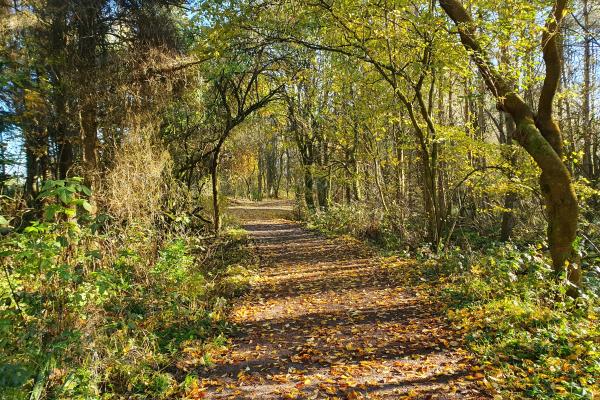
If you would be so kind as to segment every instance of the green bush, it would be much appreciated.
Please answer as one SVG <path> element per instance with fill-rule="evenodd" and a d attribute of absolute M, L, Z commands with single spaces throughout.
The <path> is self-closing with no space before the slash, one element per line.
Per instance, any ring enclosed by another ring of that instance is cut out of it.
<path fill-rule="evenodd" d="M 387 213 L 381 211 L 376 208 L 360 205 L 352 205 L 334 205 L 327 211 L 322 211 L 311 214 L 308 218 L 308 227 L 319 231 L 328 235 L 350 235 L 362 239 L 366 239 L 379 246 L 386 249 L 397 249 L 405 238 L 401 229 L 395 225 L 396 219 L 393 212 Z"/>
<path fill-rule="evenodd" d="M 225 344 L 224 335 L 230 330 L 224 318 L 229 298 L 241 293 L 253 278 L 252 258 L 248 253 L 245 234 L 238 230 L 214 242 L 183 234 L 181 229 L 171 233 L 135 225 L 113 226 L 107 216 L 90 214 L 92 208 L 86 199 L 90 193 L 79 178 L 62 181 L 50 181 L 45 184 L 39 199 L 44 205 L 43 218 L 33 221 L 21 231 L 13 230 L 2 239 L 3 277 L 0 282 L 0 398 L 123 399 L 157 399 L 175 396 L 185 387 L 178 384 L 187 370 L 210 362 L 210 351 Z"/>
<path fill-rule="evenodd" d="M 423 273 L 440 284 L 450 319 L 456 328 L 463 330 L 471 349 L 478 354 L 486 369 L 486 386 L 506 398 L 522 397 L 540 399 L 593 399 L 600 391 L 600 330 L 598 322 L 600 302 L 594 287 L 585 288 L 580 299 L 574 300 L 566 296 L 564 280 L 558 282 L 539 245 L 521 249 L 511 244 L 503 244 L 467 256 L 458 249 L 438 257 L 434 263 L 427 263 Z"/>

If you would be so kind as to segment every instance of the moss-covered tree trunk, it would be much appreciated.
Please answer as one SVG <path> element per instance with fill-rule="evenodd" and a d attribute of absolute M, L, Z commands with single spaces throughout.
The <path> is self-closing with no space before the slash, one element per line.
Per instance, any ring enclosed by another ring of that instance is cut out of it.
<path fill-rule="evenodd" d="M 557 37 L 560 33 L 560 26 L 566 10 L 566 0 L 556 0 L 543 32 L 541 44 L 546 72 L 539 99 L 537 115 L 533 110 L 516 92 L 512 83 L 499 73 L 480 44 L 475 23 L 460 1 L 454 0 L 439 0 L 440 5 L 456 25 L 463 45 L 470 53 L 480 72 L 489 91 L 496 97 L 499 109 L 509 114 L 517 125 L 513 137 L 530 155 L 541 170 L 540 187 L 544 198 L 548 221 L 547 238 L 554 269 L 557 275 L 561 275 L 566 270 L 568 282 L 572 283 L 568 293 L 573 296 L 577 294 L 581 279 L 578 257 L 574 247 L 577 232 L 578 204 L 572 183 L 571 176 L 563 160 L 563 143 L 560 129 L 553 117 L 553 100 L 559 85 L 561 70 L 561 60 L 558 46 Z"/>

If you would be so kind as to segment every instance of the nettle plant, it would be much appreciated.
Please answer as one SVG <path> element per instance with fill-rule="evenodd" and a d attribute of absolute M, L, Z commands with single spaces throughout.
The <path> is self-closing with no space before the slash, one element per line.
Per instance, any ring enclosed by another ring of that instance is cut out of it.
<path fill-rule="evenodd" d="M 91 190 L 83 184 L 83 179 L 79 177 L 75 177 L 64 180 L 50 180 L 45 182 L 42 187 L 41 192 L 38 197 L 39 200 L 45 199 L 56 200 L 45 206 L 45 218 L 49 221 L 54 221 L 56 216 L 64 215 L 69 218 L 75 217 L 77 213 L 77 205 L 89 213 L 92 209 L 91 204 L 85 199 L 91 195 Z"/>
<path fill-rule="evenodd" d="M 43 204 L 43 217 L 33 221 L 21 231 L 14 231 L 2 238 L 2 259 L 3 277 L 0 281 L 0 379 L 0 389 L 26 389 L 41 393 L 50 372 L 62 359 L 79 356 L 72 349 L 82 347 L 72 345 L 81 342 L 82 334 L 80 327 L 88 317 L 83 309 L 100 294 L 96 287 L 84 279 L 98 254 L 81 245 L 82 241 L 91 237 L 99 220 L 90 216 L 91 206 L 87 199 L 92 194 L 81 178 L 70 178 L 65 180 L 53 180 L 45 183 L 37 200 Z"/>

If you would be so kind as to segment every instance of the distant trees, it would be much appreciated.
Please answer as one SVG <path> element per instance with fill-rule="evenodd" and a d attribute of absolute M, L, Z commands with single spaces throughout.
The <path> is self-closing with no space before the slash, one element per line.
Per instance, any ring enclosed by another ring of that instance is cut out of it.
<path fill-rule="evenodd" d="M 259 48 L 259 54 L 252 57 L 252 54 L 243 54 L 242 58 L 251 57 L 249 65 L 244 65 L 244 60 L 237 58 L 225 61 L 223 65 L 217 64 L 215 71 L 217 75 L 211 78 L 214 100 L 210 103 L 215 107 L 211 109 L 218 118 L 210 129 L 215 131 L 215 141 L 210 153 L 209 170 L 211 175 L 213 206 L 213 218 L 214 230 L 218 235 L 220 228 L 219 188 L 218 177 L 219 160 L 224 144 L 236 127 L 252 114 L 275 100 L 283 88 L 283 84 L 277 82 L 274 76 L 270 76 L 267 72 L 282 60 L 278 57 L 268 57 L 266 52 Z"/>
<path fill-rule="evenodd" d="M 208 28 L 204 33 L 208 39 L 198 51 L 201 58 L 206 59 L 204 66 L 204 78 L 207 84 L 202 91 L 202 112 L 192 109 L 190 111 L 196 121 L 194 132 L 184 132 L 187 138 L 192 135 L 197 143 L 195 147 L 182 148 L 184 160 L 178 167 L 180 174 L 185 173 L 191 174 L 197 168 L 209 172 L 211 179 L 212 211 L 213 231 L 218 235 L 221 224 L 221 216 L 219 198 L 219 181 L 218 174 L 221 155 L 224 147 L 236 128 L 257 112 L 276 100 L 281 94 L 285 84 L 277 72 L 285 66 L 288 55 L 285 50 L 272 47 L 260 40 L 244 34 L 237 24 L 220 13 L 220 5 L 214 4 L 215 10 L 207 14 L 210 18 L 225 19 L 220 23 Z"/>
<path fill-rule="evenodd" d="M 287 108 L 288 129 L 297 150 L 302 168 L 304 194 L 304 200 L 309 210 L 314 211 L 318 208 L 325 210 L 329 207 L 330 191 L 329 182 L 330 176 L 328 172 L 329 146 L 327 125 L 330 111 L 328 102 L 331 94 L 331 81 L 326 75 L 330 70 L 325 66 L 329 62 L 327 56 L 321 56 L 321 66 L 313 65 L 307 59 L 304 67 L 308 69 L 299 79 L 287 88 L 285 97 Z"/>

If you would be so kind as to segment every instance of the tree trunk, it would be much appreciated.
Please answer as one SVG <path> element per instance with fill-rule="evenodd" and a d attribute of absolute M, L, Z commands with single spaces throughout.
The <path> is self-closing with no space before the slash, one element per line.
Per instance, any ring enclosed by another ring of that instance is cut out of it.
<path fill-rule="evenodd" d="M 437 202 L 439 198 L 437 192 L 437 180 L 436 176 L 438 164 L 437 161 L 437 145 L 435 139 L 435 128 L 427 107 L 424 102 L 420 88 L 415 88 L 415 95 L 418 101 L 419 111 L 423 119 L 426 123 L 427 131 L 424 130 L 416 117 L 412 103 L 405 95 L 397 91 L 396 94 L 405 107 L 416 135 L 415 136 L 422 167 L 422 176 L 421 187 L 426 215 L 428 223 L 427 228 L 428 238 L 434 251 L 438 251 L 441 238 L 441 234 L 444 223 L 441 211 Z M 428 138 L 431 143 L 431 151 L 428 145 Z M 430 138 L 426 137 L 426 132 L 431 134 Z"/>
<path fill-rule="evenodd" d="M 514 227 L 516 223 L 515 215 L 514 214 L 514 210 L 517 199 L 516 193 L 512 192 L 508 192 L 505 196 L 503 208 L 506 210 L 502 214 L 501 230 L 500 237 L 500 241 L 505 242 L 511 239 Z"/>
<path fill-rule="evenodd" d="M 313 158 L 317 167 L 317 173 L 315 178 L 316 184 L 317 197 L 319 209 L 326 210 L 329 208 L 329 174 L 326 172 L 328 167 L 328 148 L 327 143 L 321 135 L 318 135 L 316 146 L 314 146 L 314 156 Z M 317 125 L 315 129 L 319 129 Z"/>
<path fill-rule="evenodd" d="M 220 149 L 218 148 L 215 152 L 212 159 L 210 166 L 212 189 L 213 215 L 213 229 L 216 237 L 220 232 L 221 219 L 220 218 L 219 200 L 218 175 L 218 162 Z"/>
<path fill-rule="evenodd" d="M 278 166 L 274 189 L 274 197 L 275 199 L 279 199 L 279 194 L 281 183 L 281 182 L 283 175 L 283 161 L 285 153 L 281 151 L 278 156 L 277 161 L 278 159 Z"/>
<path fill-rule="evenodd" d="M 315 211 L 315 206 L 313 192 L 313 177 L 311 169 L 311 165 L 304 165 L 304 194 L 306 205 L 310 212 Z"/>
<path fill-rule="evenodd" d="M 320 209 L 325 211 L 329 209 L 329 189 L 328 178 L 321 172 L 317 179 L 317 195 Z"/>
<path fill-rule="evenodd" d="M 289 191 L 290 185 L 292 181 L 292 174 L 290 160 L 290 153 L 289 148 L 286 148 L 285 152 L 286 156 L 286 198 L 289 198 Z"/>
<path fill-rule="evenodd" d="M 576 296 L 581 280 L 581 275 L 578 256 L 574 246 L 577 231 L 578 205 L 570 174 L 562 159 L 563 153 L 563 144 L 560 130 L 552 116 L 553 101 L 560 81 L 561 65 L 557 39 L 566 6 L 566 0 L 556 0 L 551 15 L 547 18 L 542 37 L 541 45 L 546 72 L 538 103 L 538 112 L 536 116 L 531 107 L 513 90 L 513 85 L 503 77 L 490 61 L 489 57 L 480 45 L 474 21 L 458 0 L 439 0 L 441 6 L 457 27 L 462 44 L 470 53 L 486 83 L 487 88 L 496 98 L 500 109 L 510 114 L 516 125 L 514 137 L 533 159 L 541 170 L 540 186 L 545 202 L 548 220 L 547 237 L 554 270 L 558 277 L 566 270 L 567 278 L 571 285 L 567 293 L 572 296 Z"/>
<path fill-rule="evenodd" d="M 84 174 L 87 184 L 92 187 L 98 172 L 97 148 L 98 144 L 97 135 L 97 95 L 95 91 L 97 66 L 96 61 L 96 51 L 98 44 L 97 20 L 102 4 L 97 0 L 80 1 L 77 4 L 79 17 L 77 21 L 79 55 L 78 66 L 81 81 L 79 87 L 79 117 L 81 141 L 83 145 L 83 160 Z"/>
<path fill-rule="evenodd" d="M 359 142 L 359 136 L 358 127 L 354 123 L 354 131 L 352 153 L 352 176 L 353 196 L 355 201 L 360 202 L 361 200 L 361 196 L 359 182 L 359 172 L 360 174 L 359 165 L 357 159 L 357 154 Z"/>
<path fill-rule="evenodd" d="M 582 95 L 583 99 L 582 111 L 584 144 L 583 153 L 583 172 L 584 176 L 591 180 L 594 176 L 594 159 L 592 150 L 592 130 L 591 107 L 591 37 L 589 31 L 590 27 L 589 20 L 589 7 L 588 0 L 583 0 L 583 22 L 586 30 L 584 34 L 583 78 L 583 91 Z"/>
<path fill-rule="evenodd" d="M 378 160 L 378 156 L 376 153 L 374 161 L 375 165 L 375 172 L 374 170 L 375 177 L 375 181 L 378 193 L 383 209 L 387 212 L 389 212 L 389 209 L 386 202 L 385 195 L 380 176 L 381 174 L 381 168 L 380 164 Z"/>
<path fill-rule="evenodd" d="M 266 168 L 266 179 L 267 197 L 275 197 L 275 189 L 277 177 L 277 136 L 273 136 L 270 142 L 267 146 L 265 154 Z"/>
<path fill-rule="evenodd" d="M 66 179 L 74 163 L 74 147 L 72 141 L 72 135 L 69 133 L 64 131 L 67 129 L 64 124 L 59 124 L 57 129 L 62 129 L 63 135 L 57 134 L 57 136 L 60 135 L 60 140 L 58 143 L 58 179 Z"/>
<path fill-rule="evenodd" d="M 261 146 L 259 146 L 258 157 L 258 161 L 257 184 L 257 199 L 255 200 L 261 201 L 263 198 L 263 184 L 264 168 L 263 153 L 263 149 L 262 144 Z"/>
<path fill-rule="evenodd" d="M 67 43 L 67 14 L 69 5 L 62 0 L 49 0 L 48 7 L 51 14 L 51 23 L 49 35 L 50 43 L 50 49 L 47 50 L 52 53 L 50 64 L 47 72 L 53 88 L 51 96 L 51 100 L 55 110 L 55 114 L 49 127 L 49 135 L 57 145 L 57 161 L 56 176 L 60 179 L 65 179 L 68 175 L 74 163 L 74 143 L 76 135 L 69 126 L 69 117 L 67 114 L 67 101 L 68 95 L 64 78 L 64 72 L 65 66 L 63 58 L 65 55 Z"/>
<path fill-rule="evenodd" d="M 97 136 L 96 105 L 94 101 L 85 101 L 85 104 L 80 112 L 80 122 L 81 136 L 83 144 L 83 158 L 84 172 L 86 176 L 86 180 L 90 186 L 91 186 L 95 179 L 98 166 L 97 155 Z"/>

